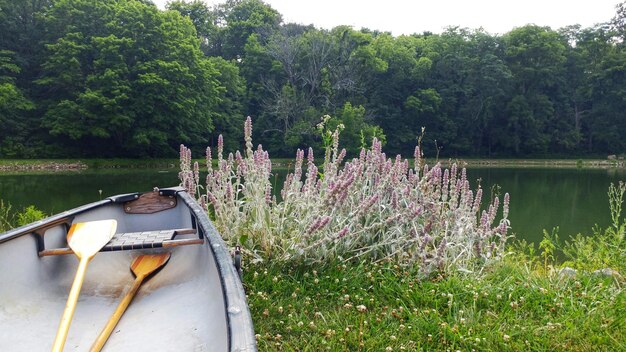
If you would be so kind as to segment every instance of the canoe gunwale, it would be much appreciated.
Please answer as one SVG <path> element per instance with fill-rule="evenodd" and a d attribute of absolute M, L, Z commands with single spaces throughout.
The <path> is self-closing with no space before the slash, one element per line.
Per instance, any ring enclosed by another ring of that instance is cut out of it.
<path fill-rule="evenodd" d="M 0 244 L 21 236 L 33 233 L 37 233 L 37 231 L 48 227 L 52 224 L 61 224 L 66 220 L 71 222 L 74 216 L 102 206 L 110 203 L 114 204 L 123 203 L 136 199 L 143 193 L 135 192 L 136 193 L 121 194 L 108 197 L 102 200 L 86 204 L 51 216 L 36 222 L 31 223 L 8 231 L 3 234 L 0 234 Z M 170 188 L 159 189 L 159 192 L 164 195 L 175 195 L 184 190 L 182 187 L 172 187 Z"/>
<path fill-rule="evenodd" d="M 229 337 L 229 346 L 230 351 L 257 351 L 256 343 L 251 316 L 247 305 L 244 288 L 231 256 L 228 252 L 226 244 L 209 219 L 207 214 L 193 198 L 181 187 L 177 187 L 177 194 L 186 205 L 191 209 L 195 219 L 204 234 L 217 265 L 223 292 L 226 303 L 227 320 Z"/>
<path fill-rule="evenodd" d="M 42 220 L 19 227 L 6 232 L 0 235 L 0 244 L 25 235 L 36 233 L 40 230 L 48 228 L 55 223 L 59 225 L 66 221 L 71 221 L 74 216 L 113 202 L 113 200 L 109 198 L 102 200 L 84 205 L 46 218 Z"/>

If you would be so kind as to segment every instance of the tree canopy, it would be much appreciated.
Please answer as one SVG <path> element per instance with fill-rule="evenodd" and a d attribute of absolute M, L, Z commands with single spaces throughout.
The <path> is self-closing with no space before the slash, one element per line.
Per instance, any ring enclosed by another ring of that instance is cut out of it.
<path fill-rule="evenodd" d="M 162 11 L 148 0 L 0 0 L 0 124 L 0 157 L 118 156 L 137 157 L 173 156 L 179 144 L 202 145 L 217 143 L 217 134 L 225 134 L 226 150 L 235 150 L 242 142 L 242 122 L 249 114 L 255 122 L 255 139 L 276 156 L 292 156 L 294 148 L 320 147 L 324 141 L 316 127 L 323 115 L 330 115 L 329 125 L 344 127 L 342 141 L 351 155 L 374 136 L 384 140 L 387 152 L 410 155 L 424 127 L 423 150 L 440 156 L 523 157 L 599 155 L 626 153 L 626 49 L 624 29 L 626 1 L 616 6 L 615 17 L 587 29 L 575 24 L 557 29 L 526 24 L 500 36 L 473 29 L 450 27 L 441 34 L 425 33 L 397 36 L 375 30 L 339 26 L 329 30 L 285 22 L 280 13 L 261 0 L 229 0 L 212 7 L 199 0 L 174 0 Z"/>

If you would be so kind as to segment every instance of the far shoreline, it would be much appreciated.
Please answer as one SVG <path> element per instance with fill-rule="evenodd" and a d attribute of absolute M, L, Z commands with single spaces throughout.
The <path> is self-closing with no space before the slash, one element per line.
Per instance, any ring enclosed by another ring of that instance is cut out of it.
<path fill-rule="evenodd" d="M 175 159 L 0 159 L 0 172 L 37 172 L 80 171 L 90 169 L 119 169 L 135 168 L 142 169 L 161 168 L 170 169 L 179 167 L 179 160 Z M 445 166 L 455 163 L 460 167 L 479 168 L 485 167 L 492 168 L 568 168 L 591 169 L 626 169 L 626 162 L 622 159 L 609 160 L 605 159 L 493 159 L 471 158 L 458 158 L 438 159 L 426 158 L 425 162 L 431 166 L 439 162 Z M 272 163 L 276 169 L 292 169 L 295 160 L 289 158 L 273 158 Z M 198 159 L 199 164 L 204 168 L 205 159 Z M 413 157 L 408 160 L 413 163 Z"/>

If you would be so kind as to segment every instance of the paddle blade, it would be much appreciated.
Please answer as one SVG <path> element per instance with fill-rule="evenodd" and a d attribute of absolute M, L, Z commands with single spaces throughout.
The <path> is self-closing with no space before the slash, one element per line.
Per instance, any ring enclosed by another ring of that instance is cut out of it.
<path fill-rule="evenodd" d="M 141 255 L 134 260 L 131 265 L 131 269 L 136 277 L 145 277 L 149 275 L 166 264 L 170 257 L 170 252 L 155 254 L 145 255 Z"/>
<path fill-rule="evenodd" d="M 85 257 L 90 258 L 92 257 L 109 242 L 115 233 L 117 225 L 116 220 L 104 220 L 76 223 L 72 225 L 67 236 L 67 241 L 69 246 L 79 258 Z"/>

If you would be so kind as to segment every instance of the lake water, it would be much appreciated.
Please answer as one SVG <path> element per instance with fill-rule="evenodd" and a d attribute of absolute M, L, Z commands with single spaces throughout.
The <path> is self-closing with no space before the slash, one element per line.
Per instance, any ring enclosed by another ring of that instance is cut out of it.
<path fill-rule="evenodd" d="M 483 201 L 488 201 L 492 185 L 499 185 L 501 194 L 507 192 L 511 195 L 510 206 L 510 219 L 513 231 L 517 237 L 536 242 L 541 239 L 543 229 L 550 230 L 558 225 L 563 238 L 580 232 L 589 234 L 595 223 L 606 228 L 610 221 L 607 191 L 610 183 L 626 179 L 625 170 L 513 168 L 468 168 L 468 179 L 473 180 L 473 189 L 480 182 L 484 191 Z M 152 190 L 154 186 L 165 187 L 178 185 L 178 169 L 113 169 L 41 174 L 23 173 L 0 173 L 0 199 L 11 203 L 14 209 L 20 209 L 28 205 L 33 205 L 49 214 L 56 213 L 115 194 Z"/>

